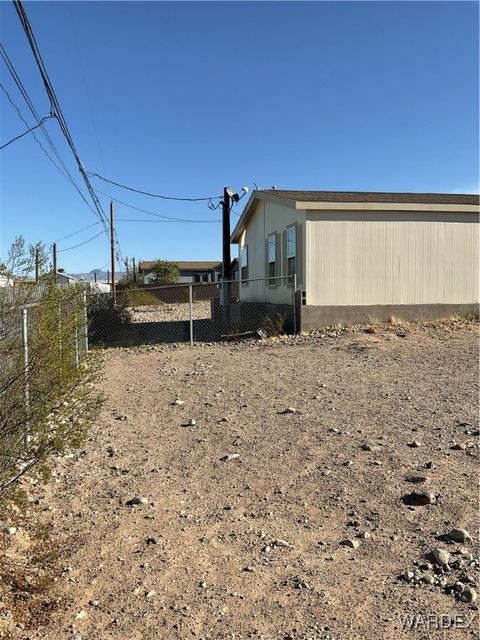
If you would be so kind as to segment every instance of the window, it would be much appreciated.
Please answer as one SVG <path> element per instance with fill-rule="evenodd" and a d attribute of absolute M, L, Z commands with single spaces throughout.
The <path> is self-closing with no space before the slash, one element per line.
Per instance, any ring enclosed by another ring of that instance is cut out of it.
<path fill-rule="evenodd" d="M 243 280 L 247 280 L 248 278 L 248 248 L 246 244 L 241 247 L 240 254 L 241 279 Z"/>
<path fill-rule="evenodd" d="M 293 276 L 296 272 L 296 227 L 289 227 L 286 231 L 286 240 L 287 274 L 289 276 Z"/>
<path fill-rule="evenodd" d="M 276 284 L 275 278 L 276 274 L 276 236 L 277 235 L 273 234 L 268 236 L 267 242 L 267 246 L 268 276 L 270 278 L 268 283 L 271 287 Z"/>

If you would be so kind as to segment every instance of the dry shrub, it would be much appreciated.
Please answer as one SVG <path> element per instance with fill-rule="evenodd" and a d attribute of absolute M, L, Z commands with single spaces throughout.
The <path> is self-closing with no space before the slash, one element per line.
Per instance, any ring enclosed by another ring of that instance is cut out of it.
<path fill-rule="evenodd" d="M 284 327 L 286 316 L 280 313 L 276 313 L 275 317 L 268 316 L 264 316 L 261 321 L 261 327 L 266 334 L 270 337 L 284 334 Z"/>
<path fill-rule="evenodd" d="M 146 289 L 137 289 L 133 290 L 127 290 L 123 292 L 121 298 L 117 294 L 117 301 L 121 300 L 122 304 L 127 307 L 148 306 L 158 306 L 164 304 L 155 295 Z"/>
<path fill-rule="evenodd" d="M 12 487 L 27 472 L 34 469 L 41 471 L 44 477 L 48 478 L 48 463 L 52 455 L 63 453 L 67 448 L 79 446 L 100 408 L 101 399 L 94 385 L 99 375 L 99 358 L 89 357 L 81 350 L 82 340 L 86 330 L 83 288 L 74 286 L 61 289 L 50 282 L 40 287 L 25 286 L 9 287 L 0 293 L 0 495 Z M 26 313 L 28 340 L 28 355 L 22 342 L 21 323 L 22 313 Z"/>

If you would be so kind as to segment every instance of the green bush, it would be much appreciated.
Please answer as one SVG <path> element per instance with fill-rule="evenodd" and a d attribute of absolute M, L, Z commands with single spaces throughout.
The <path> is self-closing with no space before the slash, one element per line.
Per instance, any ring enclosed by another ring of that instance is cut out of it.
<path fill-rule="evenodd" d="M 128 307 L 145 306 L 157 306 L 163 304 L 154 294 L 148 291 L 148 289 L 135 289 L 131 290 L 127 289 L 128 290 L 122 291 L 121 298 L 123 304 Z"/>
<path fill-rule="evenodd" d="M 48 475 L 47 467 L 51 456 L 63 453 L 66 449 L 80 445 L 89 427 L 98 415 L 102 400 L 95 386 L 100 374 L 98 357 L 89 356 L 80 348 L 85 329 L 84 289 L 75 286 L 60 288 L 48 282 L 40 287 L 25 285 L 4 288 L 0 295 L 0 494 L 12 486 L 26 473 L 35 468 Z M 20 328 L 22 312 L 26 307 L 28 338 L 28 357 L 25 362 L 26 354 Z"/>

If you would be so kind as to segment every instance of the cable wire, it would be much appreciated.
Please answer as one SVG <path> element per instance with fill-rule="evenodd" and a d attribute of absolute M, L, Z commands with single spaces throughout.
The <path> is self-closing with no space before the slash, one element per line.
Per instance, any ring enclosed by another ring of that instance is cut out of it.
<path fill-rule="evenodd" d="M 49 160 L 56 168 L 74 187 L 82 199 L 92 212 L 96 213 L 76 183 L 73 177 L 63 161 L 58 151 L 44 126 L 41 129 L 59 164 L 56 163 L 36 136 L 35 133 L 31 133 Z M 3 45 L 0 42 L 0 54 L 12 77 L 33 116 L 38 124 L 40 119 L 30 98 L 16 70 Z M 0 82 L 0 86 L 7 96 L 8 100 L 16 110 L 20 118 L 28 128 L 30 126 L 20 111 L 18 105 L 14 102 L 6 88 Z"/>
<path fill-rule="evenodd" d="M 92 177 L 96 177 L 103 181 L 114 185 L 121 188 L 148 196 L 167 200 L 180 201 L 194 202 L 203 201 L 211 201 L 216 200 L 221 198 L 221 196 L 203 197 L 190 198 L 184 197 L 179 197 L 169 196 L 158 194 L 152 193 L 128 186 L 106 178 L 94 172 L 88 172 L 88 175 Z"/>
<path fill-rule="evenodd" d="M 97 222 L 82 228 L 62 237 L 55 240 L 49 244 L 53 244 L 53 242 L 59 242 L 63 240 L 73 236 L 81 232 L 91 228 L 100 224 L 100 221 L 97 221 Z"/>
<path fill-rule="evenodd" d="M 105 233 L 105 231 L 103 230 L 99 232 L 99 233 L 85 241 L 73 246 L 65 248 L 65 249 L 58 250 L 57 253 L 61 253 L 75 249 L 84 245 L 96 239 L 97 238 L 101 235 Z"/>
<path fill-rule="evenodd" d="M 178 219 L 157 220 L 145 219 L 131 219 L 117 218 L 116 221 L 119 222 L 136 222 L 159 223 L 170 223 L 174 222 L 195 223 L 210 223 L 219 224 L 222 222 L 218 220 L 200 220 Z"/>
<path fill-rule="evenodd" d="M 146 214 L 159 218 L 166 220 L 177 221 L 184 221 L 195 222 L 198 220 L 192 220 L 181 218 L 168 216 L 156 213 L 130 204 L 118 199 L 107 193 L 100 190 L 98 192 L 108 197 L 118 204 L 121 204 L 127 207 Z M 212 221 L 213 222 L 219 222 L 217 221 Z"/>
<path fill-rule="evenodd" d="M 20 139 L 28 134 L 32 132 L 36 129 L 42 126 L 44 122 L 53 117 L 55 116 L 51 115 L 48 115 L 50 116 L 43 117 L 39 123 L 32 127 L 27 130 L 26 131 L 0 146 L 0 150 L 5 148 L 14 142 Z"/>
<path fill-rule="evenodd" d="M 31 26 L 21 0 L 13 0 L 14 6 L 26 36 L 39 70 L 48 97 L 50 101 L 52 113 L 55 115 L 66 140 L 72 152 L 78 167 L 94 205 L 98 215 L 104 226 L 105 231 L 107 231 L 107 219 L 105 213 L 85 171 L 67 124 L 54 89 L 48 74 Z"/>

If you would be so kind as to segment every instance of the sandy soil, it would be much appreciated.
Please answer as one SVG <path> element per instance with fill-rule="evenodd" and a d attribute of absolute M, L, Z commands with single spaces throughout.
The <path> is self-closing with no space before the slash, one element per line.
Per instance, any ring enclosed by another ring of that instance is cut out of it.
<path fill-rule="evenodd" d="M 74 543 L 75 550 L 57 586 L 63 601 L 48 627 L 14 637 L 87 640 L 234 639 L 323 639 L 348 640 L 477 638 L 478 604 L 466 604 L 440 586 L 398 579 L 408 569 L 435 576 L 423 557 L 439 545 L 465 566 L 444 575 L 448 586 L 460 578 L 478 579 L 477 490 L 478 441 L 477 408 L 477 331 L 472 325 L 455 331 L 444 328 L 412 328 L 405 333 L 387 329 L 371 335 L 358 332 L 272 344 L 162 347 L 108 352 L 104 387 L 107 405 L 83 452 L 61 463 L 57 482 L 40 493 L 39 507 L 46 521 L 55 520 L 55 536 Z M 436 503 L 415 507 L 402 503 L 402 495 L 425 489 L 436 495 Z M 465 546 L 440 538 L 454 527 L 466 527 L 475 538 Z M 416 629 L 402 628 L 402 615 L 416 615 Z M 339 544 L 347 538 L 361 543 L 356 549 Z M 148 504 L 126 505 L 134 497 L 146 498 Z M 412 484 L 411 476 L 425 476 L 423 484 Z M 467 445 L 464 450 L 451 449 L 456 442 Z M 457 628 L 444 629 L 449 619 Z M 176 398 L 186 405 L 172 405 Z"/>

